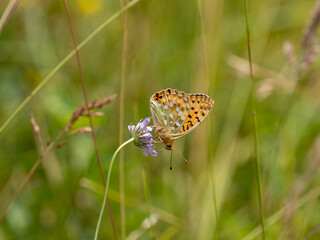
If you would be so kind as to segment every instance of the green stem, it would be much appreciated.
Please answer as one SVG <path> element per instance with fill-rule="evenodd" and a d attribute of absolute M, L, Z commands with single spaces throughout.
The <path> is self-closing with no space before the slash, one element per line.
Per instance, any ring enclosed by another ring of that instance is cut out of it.
<path fill-rule="evenodd" d="M 248 7 L 247 0 L 244 0 L 245 10 L 246 29 L 247 37 L 248 56 L 249 60 L 250 75 L 251 81 L 252 108 L 253 112 L 252 116 L 253 116 L 254 141 L 255 158 L 256 162 L 256 178 L 258 189 L 259 206 L 260 210 L 260 217 L 262 233 L 262 239 L 264 240 L 265 238 L 264 214 L 263 209 L 262 190 L 261 183 L 260 164 L 259 143 L 258 134 L 257 117 L 256 110 L 255 89 L 255 85 L 253 76 L 252 63 L 251 53 L 250 38 L 250 34 L 248 16 Z"/>
<path fill-rule="evenodd" d="M 17 0 L 10 0 L 3 14 L 0 19 L 0 33 L 1 33 L 5 25 L 13 11 L 17 5 L 18 4 Z"/>
<path fill-rule="evenodd" d="M 209 127 L 210 136 L 209 137 L 209 144 L 210 148 L 209 153 L 209 159 L 212 159 L 212 165 L 209 161 L 209 169 L 212 187 L 213 195 L 213 203 L 215 215 L 215 225 L 213 235 L 213 239 L 215 240 L 219 237 L 217 237 L 218 225 L 218 211 L 216 195 L 216 191 L 214 179 L 214 172 L 213 168 L 214 162 L 213 157 L 214 159 L 212 147 L 213 143 L 212 124 L 210 124 Z M 199 16 L 201 27 L 201 32 L 202 52 L 204 64 L 205 73 L 206 77 L 206 82 L 208 93 L 208 94 L 212 94 L 209 73 L 208 66 L 207 49 L 205 32 L 203 16 L 202 9 L 202 4 L 201 0 L 197 0 L 197 3 Z"/>
<path fill-rule="evenodd" d="M 131 138 L 118 147 L 118 148 L 113 155 L 113 157 L 112 157 L 108 171 L 107 178 L 104 195 L 102 206 L 100 212 L 99 218 L 97 224 L 95 232 L 94 240 L 97 240 L 102 218 L 105 206 L 108 190 L 110 179 L 112 167 L 114 162 L 115 158 L 119 152 L 123 147 L 129 143 L 134 141 L 134 138 Z"/>

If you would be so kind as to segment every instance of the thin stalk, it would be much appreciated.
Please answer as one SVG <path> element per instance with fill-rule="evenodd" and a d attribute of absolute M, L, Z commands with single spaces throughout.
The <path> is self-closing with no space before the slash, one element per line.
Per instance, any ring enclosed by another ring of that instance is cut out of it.
<path fill-rule="evenodd" d="M 84 79 L 83 74 L 80 58 L 75 35 L 70 14 L 66 0 L 64 0 L 64 4 L 70 30 L 71 34 L 77 62 L 77 65 L 79 72 L 81 82 L 82 90 L 85 102 L 85 107 L 88 114 L 89 123 L 91 128 L 92 137 L 93 141 L 99 169 L 101 178 L 104 186 L 105 186 L 105 179 L 102 168 L 100 156 L 98 148 L 97 143 L 96 137 L 92 120 L 90 113 L 89 103 L 88 102 L 87 91 Z M 108 204 L 108 209 L 111 225 L 113 231 L 114 239 L 117 239 L 116 231 L 114 223 L 111 209 L 109 200 L 107 195 L 106 200 Z"/>
<path fill-rule="evenodd" d="M 75 50 L 73 50 L 45 77 L 42 81 L 30 94 L 17 108 L 2 125 L 0 128 L 0 134 L 4 133 L 3 132 L 17 115 L 29 102 L 49 81 L 62 67 L 62 66 L 70 60 L 75 54 Z M 142 0 L 134 0 L 130 2 L 124 7 L 110 17 L 97 28 L 87 37 L 79 44 L 77 49 L 79 50 L 81 49 L 87 44 L 103 30 L 112 22 L 116 19 L 124 12 L 125 12 L 134 6 L 139 2 Z"/>
<path fill-rule="evenodd" d="M 106 200 L 105 202 L 106 197 L 107 197 L 110 180 L 111 172 L 112 168 L 115 158 L 121 149 L 126 145 L 134 141 L 134 138 L 131 138 L 118 147 L 118 148 L 113 155 L 113 156 L 110 163 L 107 175 L 105 190 L 104 194 L 103 201 L 99 216 L 98 221 L 96 227 L 95 233 L 94 240 L 97 240 L 102 218 L 105 206 Z"/>
<path fill-rule="evenodd" d="M 207 49 L 205 32 L 203 16 L 202 11 L 202 5 L 201 0 L 197 0 L 197 3 L 199 16 L 201 27 L 201 42 L 204 67 L 206 79 L 206 83 L 209 95 L 211 92 L 211 88 L 209 72 L 208 67 Z M 214 212 L 216 226 L 215 226 L 213 235 L 213 239 L 217 239 L 218 237 L 217 233 L 218 225 L 218 212 L 216 195 L 214 177 L 214 172 L 212 165 L 209 163 L 210 178 L 212 186 L 213 198 Z M 209 139 L 209 158 L 212 160 L 214 155 L 212 150 L 213 142 L 212 128 L 212 124 L 210 124 L 209 127 L 210 136 Z"/>
<path fill-rule="evenodd" d="M 250 73 L 251 83 L 252 108 L 253 112 L 252 115 L 253 119 L 254 141 L 254 151 L 256 163 L 256 178 L 258 189 L 259 206 L 260 210 L 260 217 L 262 233 L 262 238 L 265 239 L 264 213 L 263 210 L 262 189 L 261 184 L 260 163 L 259 146 L 258 131 L 257 120 L 256 107 L 255 88 L 255 84 L 253 76 L 252 65 L 251 51 L 250 40 L 250 34 L 248 16 L 248 7 L 247 0 L 244 0 L 245 10 L 246 29 L 247 39 L 248 54 L 249 62 Z"/>
<path fill-rule="evenodd" d="M 10 0 L 3 14 L 0 19 L 0 35 L 5 25 L 9 19 L 14 10 L 17 6 L 18 5 L 18 1 L 16 0 Z"/>
<path fill-rule="evenodd" d="M 79 53 L 73 28 L 70 14 L 68 8 L 66 0 L 64 0 L 64 4 L 66 12 L 68 18 L 68 22 L 72 38 L 76 56 L 77 65 L 79 72 L 81 83 L 84 99 L 85 103 L 85 107 L 88 114 L 89 123 L 92 130 L 91 132 L 95 148 L 95 150 L 97 158 L 103 185 L 105 185 L 105 181 L 102 169 L 100 157 L 97 146 L 96 138 L 91 116 L 90 114 L 90 110 L 88 106 L 88 101 L 87 92 L 83 75 L 82 67 L 81 65 Z"/>
<path fill-rule="evenodd" d="M 206 83 L 208 90 L 209 94 L 211 92 L 210 85 L 210 80 L 208 67 L 207 52 L 206 38 L 205 34 L 203 16 L 202 11 L 202 7 L 201 0 L 197 0 L 198 10 L 201 27 L 201 39 L 202 53 L 204 65 L 206 78 Z"/>
<path fill-rule="evenodd" d="M 122 58 L 121 71 L 121 75 L 120 98 L 120 108 L 119 125 L 120 123 L 119 132 L 119 143 L 121 144 L 123 141 L 123 134 L 124 118 L 125 110 L 124 112 L 125 104 L 125 98 L 124 100 L 125 92 L 125 84 L 127 73 L 127 62 L 128 42 L 127 19 L 127 13 L 122 14 L 124 32 L 123 37 Z M 119 181 L 120 203 L 120 217 L 121 235 L 121 239 L 126 239 L 126 226 L 125 203 L 125 185 L 124 162 L 124 156 L 123 151 L 120 151 L 119 162 Z M 121 7 L 125 6 L 127 0 L 120 0 Z"/>

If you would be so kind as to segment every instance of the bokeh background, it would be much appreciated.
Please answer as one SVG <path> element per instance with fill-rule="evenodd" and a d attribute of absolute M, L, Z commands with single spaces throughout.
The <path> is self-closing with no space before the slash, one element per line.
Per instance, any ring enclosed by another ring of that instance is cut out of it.
<path fill-rule="evenodd" d="M 112 156 L 121 141 L 129 139 L 126 126 L 150 115 L 149 98 L 154 92 L 170 87 L 190 93 L 200 92 L 210 95 L 215 101 L 214 109 L 207 120 L 191 133 L 175 141 L 175 148 L 191 163 L 187 166 L 177 153 L 173 153 L 173 171 L 169 170 L 170 151 L 160 151 L 157 157 L 143 156 L 142 151 L 132 144 L 123 150 L 123 166 L 125 201 L 125 215 L 120 215 L 119 157 L 112 171 L 109 196 L 117 239 L 260 239 L 260 219 L 253 140 L 251 87 L 248 60 L 244 1 L 193 0 L 159 1 L 142 0 L 126 12 L 126 17 L 119 16 L 86 44 L 79 52 L 89 101 L 103 98 L 115 93 L 119 97 L 101 109 L 103 116 L 93 118 L 98 147 L 105 176 Z M 316 1 L 281 0 L 257 1 L 249 0 L 248 4 L 257 111 L 263 202 L 267 239 L 320 239 L 319 167 L 320 159 L 320 102 L 319 59 L 314 55 L 313 61 L 297 73 L 297 66 L 301 66 L 308 51 L 301 43 L 316 7 Z M 0 224 L 0 239 L 92 239 L 103 198 L 103 187 L 91 134 L 85 133 L 62 138 L 66 143 L 62 148 L 54 149 L 47 155 Z M 63 1 L 32 1 L 18 1 L 0 35 L 0 124 L 2 125 L 17 108 L 43 80 L 74 49 Z M 54 74 L 50 80 L 22 109 L 0 136 L 0 210 L 4 209 L 40 155 L 40 149 L 29 118 L 32 112 L 39 125 L 43 143 L 51 140 L 64 128 L 73 113 L 84 101 L 76 60 L 74 56 Z M 123 1 L 76 0 L 67 2 L 78 44 L 121 8 Z M 100 234 L 100 239 L 115 239 L 107 209 L 104 214 Z M 88 119 L 82 118 L 72 129 L 89 125 Z M 4 13 L 9 1 L 1 0 L 0 14 Z M 121 100 L 121 77 L 123 81 L 123 100 Z M 314 47 L 317 34 L 316 30 L 312 36 Z M 154 225 L 150 228 L 150 215 Z"/>

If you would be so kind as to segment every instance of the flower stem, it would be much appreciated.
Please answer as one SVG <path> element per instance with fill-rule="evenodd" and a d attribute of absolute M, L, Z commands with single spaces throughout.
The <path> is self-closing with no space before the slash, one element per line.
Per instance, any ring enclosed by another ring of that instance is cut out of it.
<path fill-rule="evenodd" d="M 115 158 L 119 152 L 123 147 L 129 143 L 134 141 L 134 138 L 131 138 L 118 147 L 118 148 L 113 155 L 112 159 L 111 160 L 107 175 L 107 179 L 105 189 L 103 201 L 99 216 L 99 217 L 96 228 L 95 233 L 94 240 L 97 240 L 102 218 L 105 206 L 108 190 L 110 179 L 112 167 L 114 162 Z"/>

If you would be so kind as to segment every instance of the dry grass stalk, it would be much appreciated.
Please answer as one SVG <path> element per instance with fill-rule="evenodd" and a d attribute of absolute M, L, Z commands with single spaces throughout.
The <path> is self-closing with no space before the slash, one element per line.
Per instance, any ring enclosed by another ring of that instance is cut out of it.
<path fill-rule="evenodd" d="M 302 42 L 302 48 L 307 48 L 311 45 L 312 45 L 314 34 L 319 24 L 320 20 L 320 1 L 318 0 L 315 5 L 314 10 L 309 23 L 305 31 Z"/>
<path fill-rule="evenodd" d="M 16 198 L 20 193 L 33 175 L 36 170 L 42 161 L 52 149 L 57 141 L 63 137 L 65 133 L 69 131 L 73 125 L 80 117 L 88 115 L 87 111 L 85 106 L 81 106 L 73 113 L 71 118 L 64 129 L 51 141 L 47 142 L 47 144 L 42 151 L 40 156 L 19 186 L 18 189 L 13 196 L 2 212 L 0 216 L 0 222 L 3 220 Z M 112 95 L 99 101 L 95 100 L 88 104 L 89 111 L 93 109 L 101 108 L 106 104 L 112 101 L 116 98 L 116 95 Z M 36 122 L 32 114 L 30 120 L 33 127 L 35 133 L 37 137 L 41 140 L 40 135 L 40 128 Z M 80 133 L 91 132 L 91 127 L 84 127 L 76 130 L 70 133 L 71 134 Z M 66 142 L 65 141 L 58 143 L 56 147 L 59 148 L 63 146 Z M 100 115 L 100 113 L 96 115 Z"/>
<path fill-rule="evenodd" d="M 314 62 L 317 56 L 319 51 L 319 47 L 318 47 L 317 43 L 314 43 L 307 51 L 303 57 L 303 62 L 302 60 L 301 67 L 300 65 L 302 71 L 308 69 L 312 62 Z"/>
<path fill-rule="evenodd" d="M 69 135 L 72 135 L 84 133 L 92 132 L 92 131 L 91 127 L 81 127 L 83 128 L 79 128 L 70 132 L 69 131 Z"/>
<path fill-rule="evenodd" d="M 37 140 L 40 146 L 40 149 L 42 153 L 44 148 L 40 133 L 40 128 L 35 119 L 32 113 L 30 116 L 30 121 L 33 127 L 34 132 Z"/>
<path fill-rule="evenodd" d="M 87 112 L 86 106 L 82 105 L 73 113 L 71 118 L 64 129 L 64 132 L 68 132 L 72 126 L 78 119 L 88 113 Z M 116 98 L 116 95 L 114 94 L 99 101 L 95 100 L 88 104 L 88 109 L 89 111 L 93 109 L 101 108 L 102 107 L 106 104 L 112 101 Z M 93 112 L 89 114 L 96 114 Z"/>

